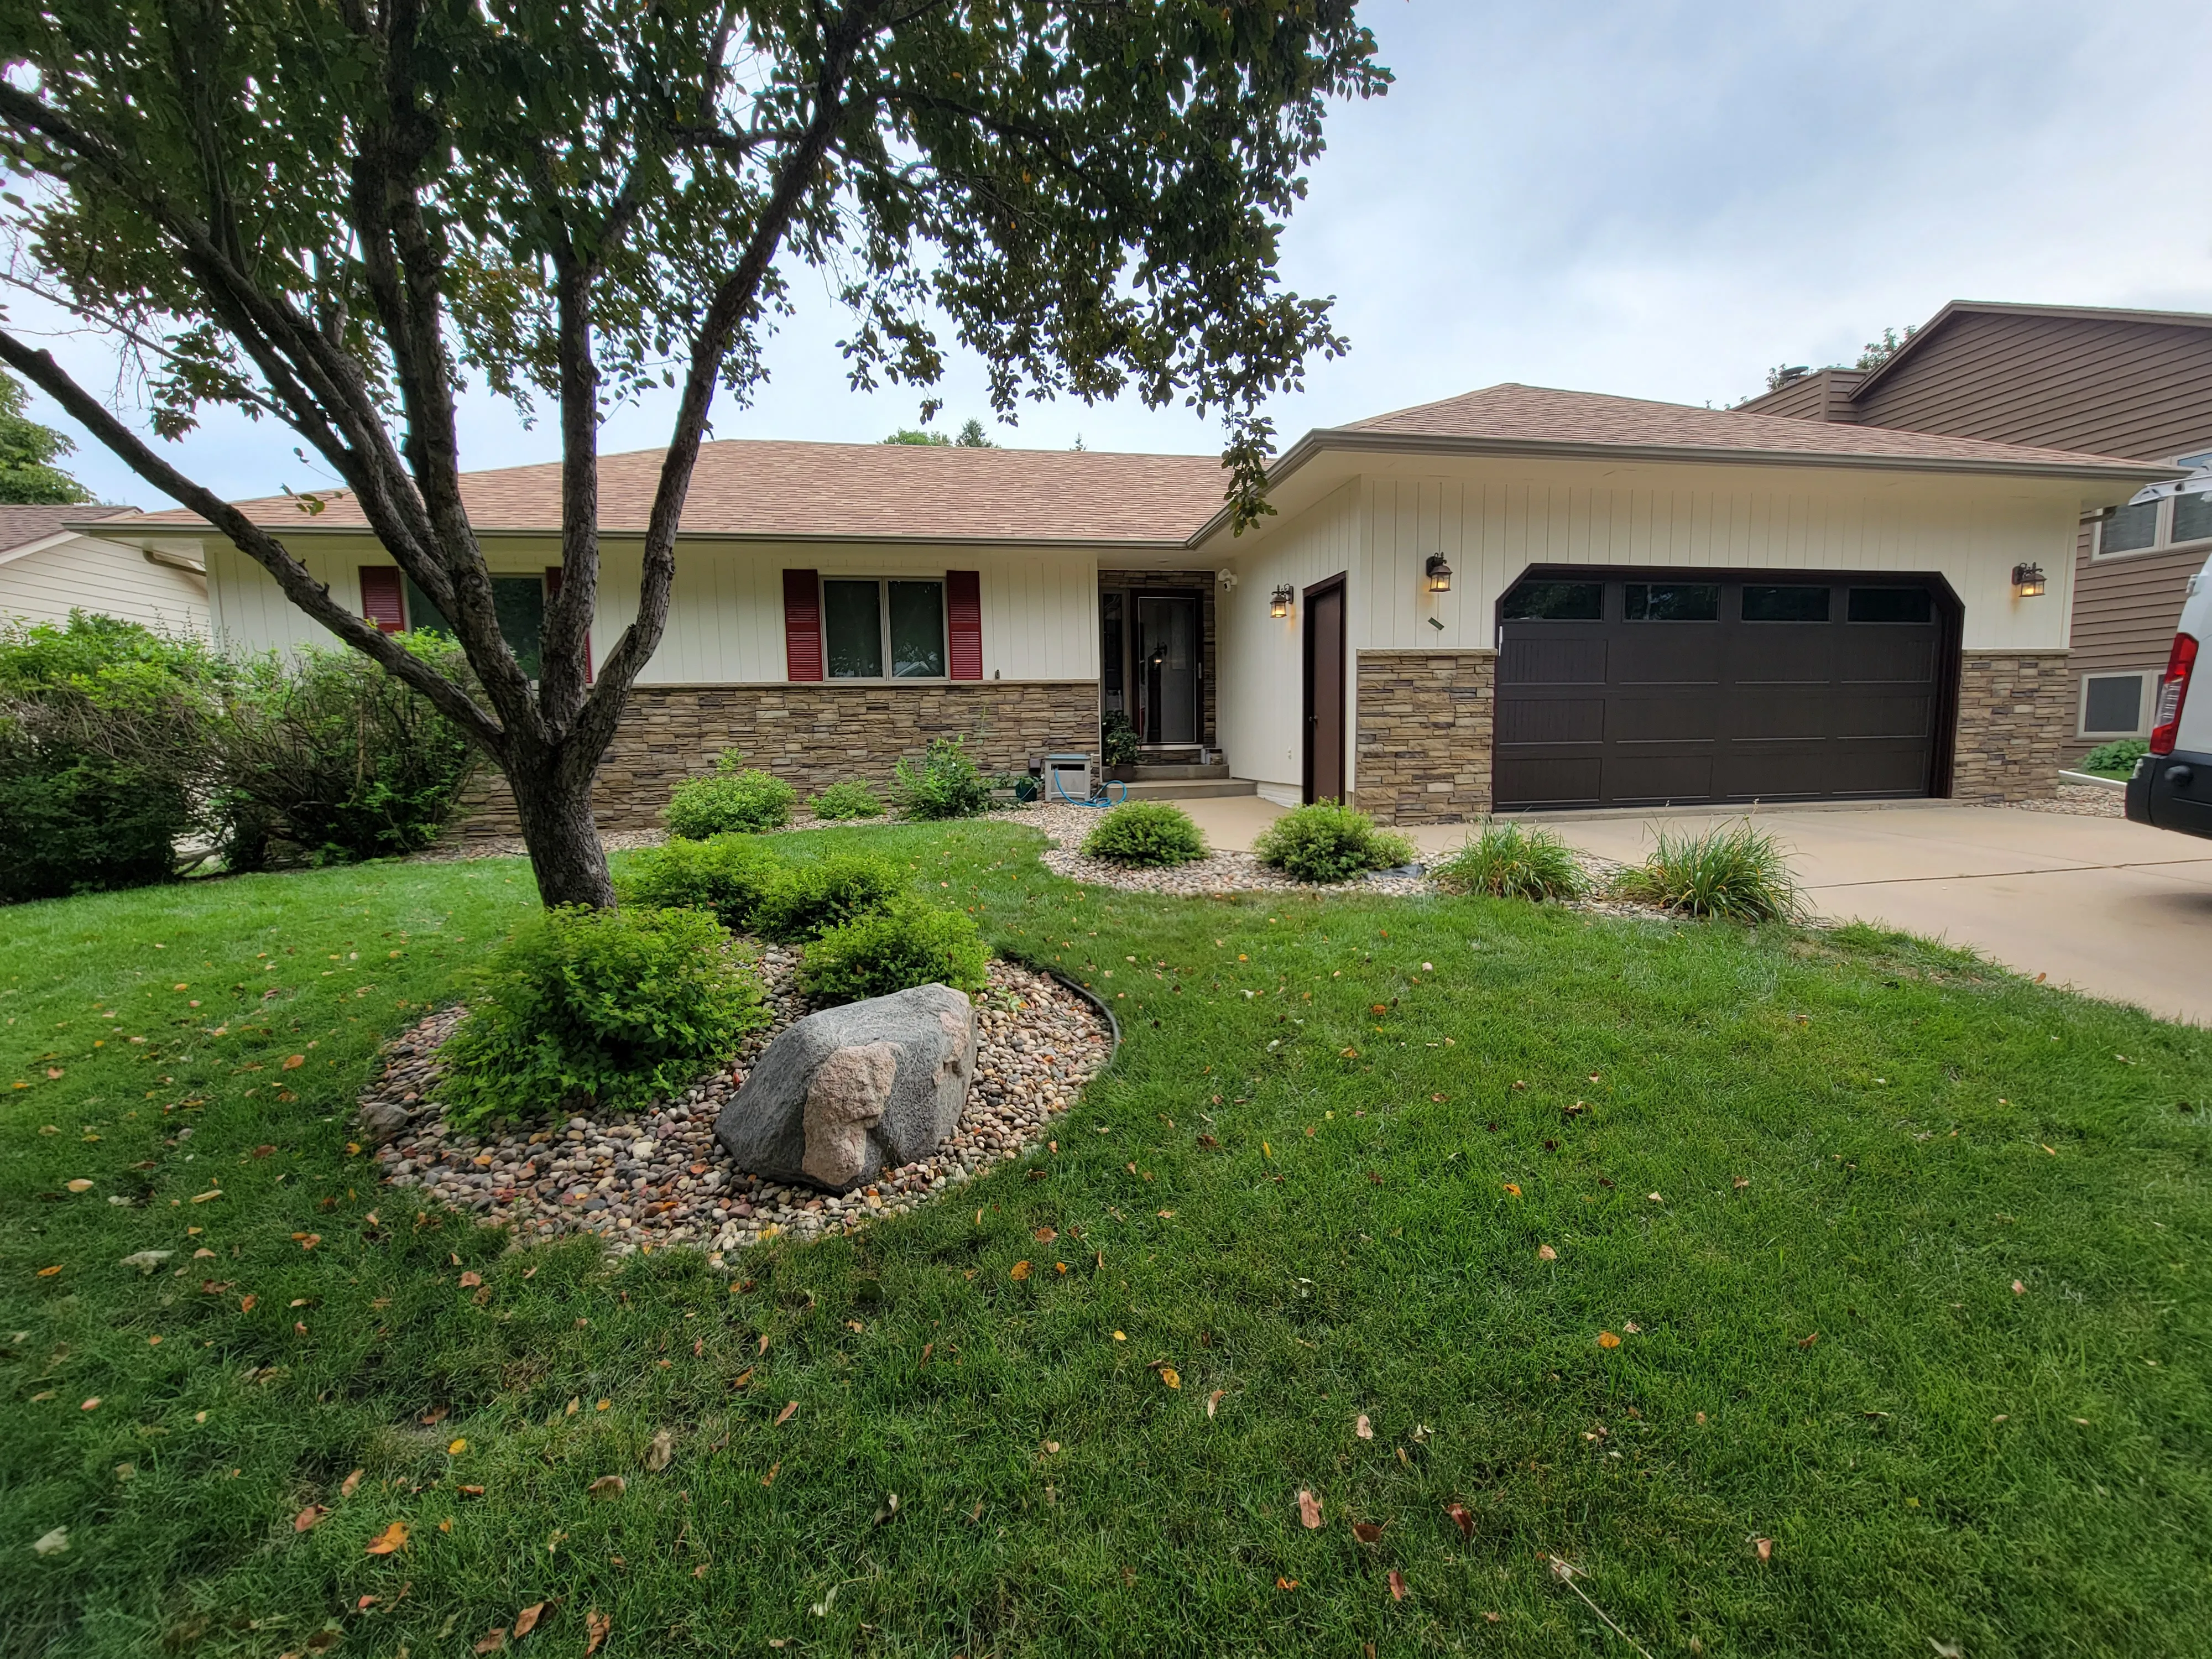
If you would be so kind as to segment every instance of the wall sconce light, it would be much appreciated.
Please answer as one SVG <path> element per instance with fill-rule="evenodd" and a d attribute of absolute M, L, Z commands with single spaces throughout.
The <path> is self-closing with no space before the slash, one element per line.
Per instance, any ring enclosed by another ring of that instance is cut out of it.
<path fill-rule="evenodd" d="M 2045 573 L 2039 563 L 2023 563 L 2014 566 L 2011 574 L 2013 591 L 2017 598 L 2031 598 L 2045 595 L 2047 586 Z"/>
<path fill-rule="evenodd" d="M 1442 552 L 1429 555 L 1425 565 L 1426 590 L 1433 594 L 1450 592 L 1452 574 L 1450 567 Z"/>
<path fill-rule="evenodd" d="M 1276 586 L 1271 597 L 1270 613 L 1272 617 L 1279 619 L 1287 617 L 1291 612 L 1294 593 L 1291 586 L 1285 584 Z"/>

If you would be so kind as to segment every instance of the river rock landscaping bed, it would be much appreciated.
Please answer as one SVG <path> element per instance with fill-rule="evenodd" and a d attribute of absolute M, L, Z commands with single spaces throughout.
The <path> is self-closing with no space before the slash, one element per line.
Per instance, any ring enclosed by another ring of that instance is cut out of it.
<path fill-rule="evenodd" d="M 618 1253 L 682 1243 L 720 1253 L 782 1234 L 802 1238 L 859 1228 L 877 1214 L 902 1212 L 1044 1140 L 1047 1127 L 1110 1056 L 1109 1025 L 1087 1001 L 1048 975 L 1002 959 L 990 963 L 988 989 L 975 1000 L 978 1045 L 975 1081 L 956 1127 L 931 1157 L 891 1171 L 842 1199 L 763 1180 L 733 1165 L 713 1136 L 716 1115 L 774 1037 L 811 1008 L 796 989 L 797 949 L 767 945 L 757 965 L 775 1016 L 771 1026 L 746 1038 L 727 1068 L 702 1078 L 680 1097 L 628 1116 L 576 1115 L 552 1123 L 494 1127 L 482 1133 L 452 1128 L 435 1100 L 440 1073 L 435 1053 L 465 1012 L 458 1006 L 431 1015 L 388 1045 L 386 1068 L 361 1101 L 361 1127 L 375 1139 L 386 1183 L 439 1199 L 531 1242 L 582 1231 L 602 1235 Z"/>

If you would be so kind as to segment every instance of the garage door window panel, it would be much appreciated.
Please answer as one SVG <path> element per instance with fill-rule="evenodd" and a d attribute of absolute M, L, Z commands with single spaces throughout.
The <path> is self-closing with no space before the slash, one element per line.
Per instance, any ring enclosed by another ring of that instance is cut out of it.
<path fill-rule="evenodd" d="M 1720 588 L 1718 584 L 1628 583 L 1625 586 L 1624 619 L 1632 622 L 1665 622 L 1707 623 L 1718 621 Z"/>
<path fill-rule="evenodd" d="M 1506 621 L 1601 621 L 1605 584 L 1595 582 L 1539 581 L 1522 583 L 1506 596 L 1502 613 Z"/>
<path fill-rule="evenodd" d="M 1830 615 L 1832 590 L 1825 586 L 1747 585 L 1742 590 L 1741 616 L 1744 622 L 1763 623 L 1827 623 Z"/>
<path fill-rule="evenodd" d="M 1918 587 L 1885 586 L 1880 587 L 1852 587 L 1849 592 L 1847 620 L 1854 624 L 1928 624 L 1934 621 L 1932 599 L 1926 589 Z"/>

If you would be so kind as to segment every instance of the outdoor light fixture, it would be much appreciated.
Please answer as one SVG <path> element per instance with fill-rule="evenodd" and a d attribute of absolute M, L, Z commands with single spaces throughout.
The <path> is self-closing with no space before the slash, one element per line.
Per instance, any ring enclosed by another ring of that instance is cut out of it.
<path fill-rule="evenodd" d="M 1440 552 L 1428 556 L 1425 565 L 1426 590 L 1433 594 L 1450 592 L 1452 571 L 1444 556 Z"/>
<path fill-rule="evenodd" d="M 2039 563 L 2023 563 L 2014 566 L 2011 574 L 2012 586 L 2015 596 L 2021 598 L 2039 597 L 2045 593 L 2047 586 L 2045 573 Z"/>
<path fill-rule="evenodd" d="M 1291 611 L 1294 592 L 1288 584 L 1278 586 L 1273 591 L 1271 598 L 1270 611 L 1271 617 L 1278 619 L 1288 617 Z"/>

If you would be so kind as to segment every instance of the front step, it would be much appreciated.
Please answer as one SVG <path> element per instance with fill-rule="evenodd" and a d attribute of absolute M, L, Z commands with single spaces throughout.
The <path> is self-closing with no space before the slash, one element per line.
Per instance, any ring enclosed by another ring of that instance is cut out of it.
<path fill-rule="evenodd" d="M 1256 782 L 1228 778 L 1223 767 L 1215 776 L 1216 769 L 1190 769 L 1206 775 L 1189 780 L 1145 780 L 1127 784 L 1110 783 L 1105 787 L 1114 799 L 1122 799 L 1124 788 L 1129 799 L 1170 800 L 1256 795 Z"/>
<path fill-rule="evenodd" d="M 1139 763 L 1133 769 L 1135 774 L 1133 782 L 1151 782 L 1228 779 L 1231 775 L 1228 764 L 1223 762 L 1209 765 L 1189 763 Z"/>

